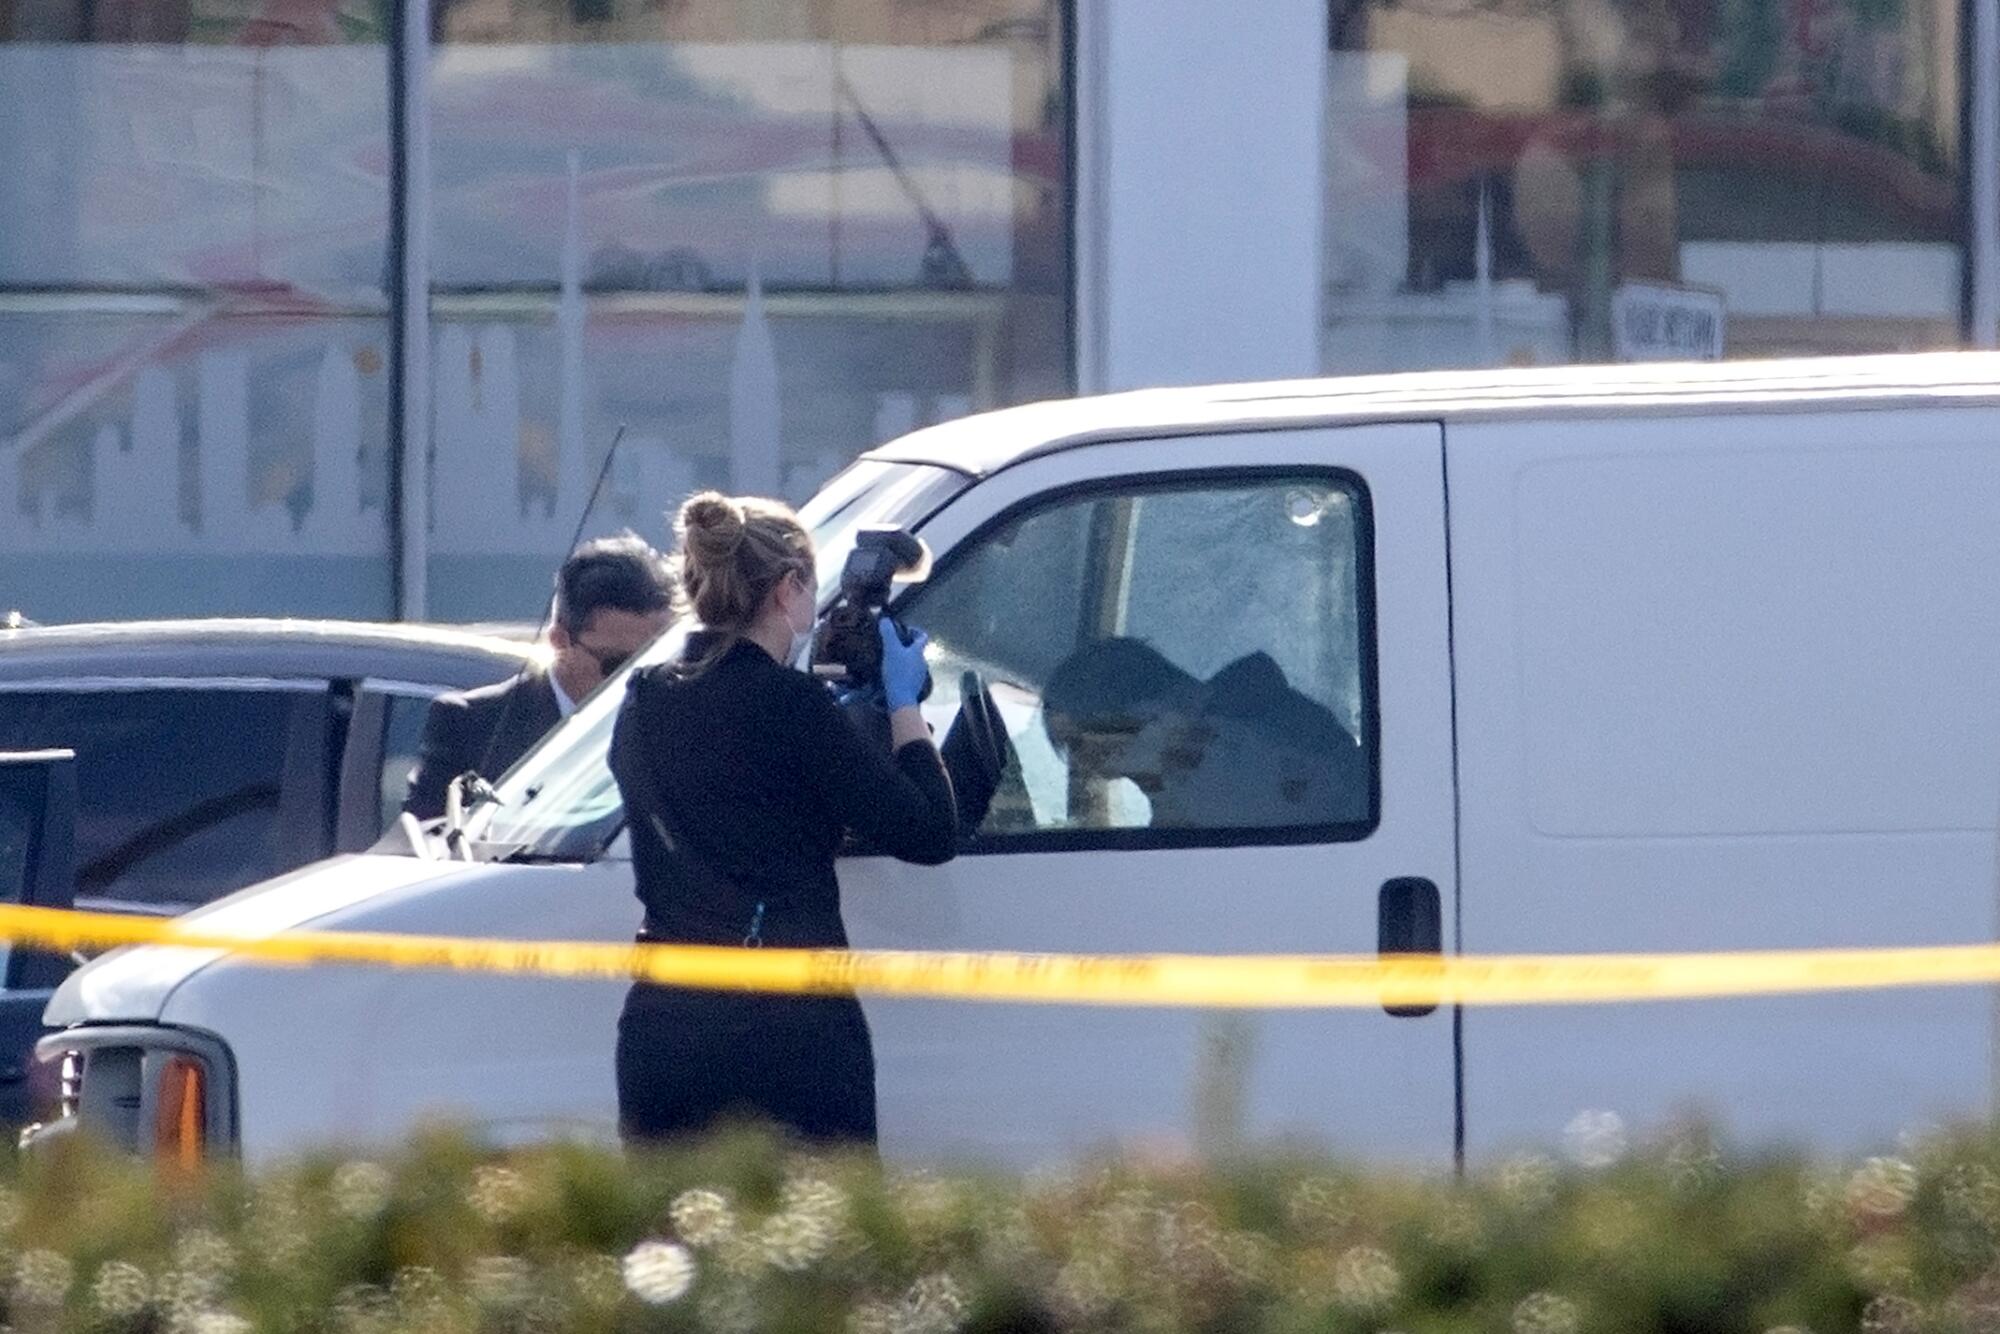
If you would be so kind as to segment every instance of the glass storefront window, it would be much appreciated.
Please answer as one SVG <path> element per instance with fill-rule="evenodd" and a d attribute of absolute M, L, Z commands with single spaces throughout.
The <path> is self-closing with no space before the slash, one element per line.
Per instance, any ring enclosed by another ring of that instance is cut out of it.
<path fill-rule="evenodd" d="M 373 0 L 304 0 L 280 6 L 234 0 L 115 4 L 82 0 L 23 0 L 0 14 L 0 324 L 0 555 L 8 571 L 0 602 L 40 619 L 228 612 L 387 615 L 392 611 L 387 503 L 387 49 Z"/>
<path fill-rule="evenodd" d="M 626 432 L 587 527 L 667 540 L 663 513 L 704 485 L 802 500 L 860 451 L 924 423 L 1069 390 L 1062 6 L 1050 0 L 976 0 L 914 7 L 905 0 L 704 0 L 660 6 L 629 0 L 449 0 L 439 6 L 433 72 L 433 292 L 435 459 L 429 605 L 441 618 L 534 618 L 619 426 Z"/>
<path fill-rule="evenodd" d="M 1959 345 L 1967 265 L 1961 182 L 1961 4 L 1951 0 L 1332 0 L 1329 29 L 1324 364 L 1335 371 L 1914 350 Z"/>

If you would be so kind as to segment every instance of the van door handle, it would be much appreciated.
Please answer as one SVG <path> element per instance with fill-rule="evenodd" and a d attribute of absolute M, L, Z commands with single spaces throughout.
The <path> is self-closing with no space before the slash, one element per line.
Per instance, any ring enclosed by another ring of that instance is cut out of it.
<path fill-rule="evenodd" d="M 1381 887 L 1378 898 L 1378 955 L 1383 956 L 1421 954 L 1442 955 L 1442 918 L 1440 893 L 1434 882 L 1420 877 L 1397 877 L 1386 881 Z M 1420 1017 L 1431 1013 L 1438 1007 L 1433 1003 L 1418 1005 L 1384 1005 L 1385 1012 L 1396 1017 Z"/>

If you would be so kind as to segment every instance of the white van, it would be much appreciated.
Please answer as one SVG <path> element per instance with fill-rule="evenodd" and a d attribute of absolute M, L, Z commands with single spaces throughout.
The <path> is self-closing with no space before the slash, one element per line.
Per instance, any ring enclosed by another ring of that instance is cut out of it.
<path fill-rule="evenodd" d="M 936 553 L 935 573 L 899 609 L 932 633 L 936 723 L 949 722 L 963 672 L 978 672 L 1008 721 L 1015 757 L 986 821 L 941 870 L 857 855 L 842 864 L 845 914 L 857 947 L 1097 952 L 1674 951 L 1980 941 L 1996 938 L 1995 822 L 2000 807 L 2000 356 L 1963 356 L 1431 375 L 1140 393 L 1008 410 L 924 431 L 870 453 L 809 505 L 826 594 L 862 525 L 913 527 Z M 1855 1148 L 1918 1122 L 1990 1108 L 1996 1037 L 1993 993 L 1942 989 L 1861 995 L 1541 1009 L 1204 1013 L 871 999 L 885 1152 L 1027 1161 L 1103 1142 L 1176 1140 L 1219 1102 L 1244 1136 L 1304 1135 L 1360 1157 L 1439 1161 L 1557 1135 L 1586 1108 L 1644 1125 L 1697 1106 L 1745 1137 Z M 133 1145 L 206 1143 L 257 1158 L 328 1141 L 381 1141 L 434 1114 L 463 1118 L 502 1138 L 613 1130 L 612 1034 L 623 985 L 336 967 L 266 968 L 217 953 L 147 947 L 100 958 L 61 987 L 44 1053 L 67 1062 L 71 1115 Z M 640 917 L 605 746 L 622 692 L 614 682 L 512 771 L 468 827 L 476 863 L 446 859 L 440 842 L 331 860 L 223 902 L 195 918 L 216 929 L 331 929 L 629 941 Z M 1141 733 L 1091 739 L 1076 720 L 1131 683 L 1111 672 L 1044 709 L 1043 688 L 1107 639 L 1169 665 L 1186 691 L 1149 694 Z"/>

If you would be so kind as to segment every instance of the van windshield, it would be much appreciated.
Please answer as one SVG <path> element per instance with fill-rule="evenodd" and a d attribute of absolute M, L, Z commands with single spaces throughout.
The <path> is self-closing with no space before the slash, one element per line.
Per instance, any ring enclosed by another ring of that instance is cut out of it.
<path fill-rule="evenodd" d="M 587 861 L 599 856 L 623 826 L 622 804 L 607 763 L 610 738 L 630 671 L 677 655 L 691 626 L 678 623 L 583 701 L 576 711 L 515 765 L 497 784 L 498 802 L 476 811 L 467 828 L 471 847 L 481 859 Z M 860 529 L 873 525 L 919 526 L 971 481 L 964 475 L 939 467 L 861 460 L 828 483 L 799 514 L 814 539 L 820 604 L 829 601 Z"/>

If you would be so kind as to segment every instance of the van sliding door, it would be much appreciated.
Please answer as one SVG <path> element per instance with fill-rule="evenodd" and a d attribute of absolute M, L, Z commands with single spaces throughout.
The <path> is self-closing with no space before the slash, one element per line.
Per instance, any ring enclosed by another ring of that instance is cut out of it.
<path fill-rule="evenodd" d="M 1465 875 L 1464 947 L 1469 953 L 1688 952 L 1986 942 L 1995 938 L 1994 815 L 2000 800 L 2000 529 L 1993 520 L 2000 473 L 1990 407 L 1885 409 L 1736 410 L 1703 418 L 1629 415 L 1580 423 L 1488 422 L 1451 426 L 1449 438 Z M 1741 1141 L 1871 1153 L 1894 1147 L 1900 1131 L 1988 1112 L 1993 1093 L 1995 1003 L 1989 989 L 1944 987 L 1864 993 L 1467 1011 L 1467 1131 L 1475 1157 L 1575 1134 L 1591 1142 L 1618 1118 L 1634 1140 L 1695 1113 Z"/>

